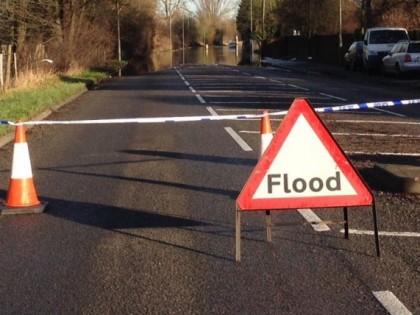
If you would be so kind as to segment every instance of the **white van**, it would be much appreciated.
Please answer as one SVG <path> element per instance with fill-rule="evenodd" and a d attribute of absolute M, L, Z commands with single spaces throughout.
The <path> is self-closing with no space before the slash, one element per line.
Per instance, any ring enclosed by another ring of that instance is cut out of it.
<path fill-rule="evenodd" d="M 364 68 L 367 73 L 371 72 L 371 70 L 380 68 L 382 63 L 382 59 L 386 56 L 396 43 L 402 40 L 409 40 L 409 38 L 407 30 L 403 28 L 378 27 L 376 28 L 367 28 L 364 39 L 363 60 Z"/>

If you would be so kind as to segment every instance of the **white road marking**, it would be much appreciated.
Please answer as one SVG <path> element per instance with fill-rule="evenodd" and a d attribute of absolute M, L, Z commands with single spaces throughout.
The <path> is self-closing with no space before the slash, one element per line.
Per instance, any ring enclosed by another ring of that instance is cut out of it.
<path fill-rule="evenodd" d="M 281 84 L 282 85 L 283 85 L 285 84 L 281 81 L 276 80 L 274 79 L 270 79 L 269 81 Z"/>
<path fill-rule="evenodd" d="M 386 113 L 389 114 L 400 117 L 408 117 L 405 115 L 396 113 L 386 110 L 378 108 L 372 108 L 380 112 Z"/>
<path fill-rule="evenodd" d="M 412 314 L 398 299 L 391 291 L 374 291 L 373 293 L 376 298 L 385 308 L 391 315 L 412 315 Z"/>
<path fill-rule="evenodd" d="M 225 129 L 228 133 L 237 143 L 244 151 L 253 151 L 251 147 L 230 127 L 225 127 Z"/>
<path fill-rule="evenodd" d="M 196 90 L 191 86 L 189 86 L 189 88 L 192 93 L 196 93 Z"/>
<path fill-rule="evenodd" d="M 308 91 L 309 91 L 309 89 L 301 87 L 296 85 L 290 84 L 288 84 L 288 86 L 303 90 Z"/>
<path fill-rule="evenodd" d="M 200 96 L 202 95 L 197 94 L 195 95 L 197 99 L 198 99 L 201 104 L 206 104 L 206 101 Z"/>
<path fill-rule="evenodd" d="M 378 234 L 382 236 L 404 237 L 420 237 L 420 233 L 412 232 L 393 232 L 379 231 Z M 374 235 L 374 231 L 366 230 L 361 230 L 349 229 L 349 233 L 351 234 L 362 235 Z M 340 232 L 343 233 L 345 232 L 343 228 Z"/>
<path fill-rule="evenodd" d="M 206 108 L 212 116 L 219 116 L 217 113 L 212 107 L 209 106 L 207 107 Z"/>
<path fill-rule="evenodd" d="M 395 134 L 369 133 L 344 133 L 334 132 L 331 134 L 341 136 L 364 136 L 383 137 L 392 137 L 411 138 L 420 138 L 420 136 L 403 134 Z"/>
<path fill-rule="evenodd" d="M 348 156 L 349 154 L 356 155 L 374 155 L 393 156 L 400 156 L 404 157 L 407 156 L 416 157 L 420 157 L 420 153 L 415 152 L 415 153 L 408 152 L 404 153 L 388 152 L 372 152 L 354 151 L 345 151 L 345 152 Z"/>
<path fill-rule="evenodd" d="M 386 134 L 366 133 L 348 133 L 336 132 L 332 132 L 333 135 L 338 136 L 356 136 L 363 137 L 361 136 L 376 137 L 381 137 L 410 138 L 415 139 L 420 138 L 420 136 L 403 134 Z M 261 131 L 256 131 L 240 130 L 239 133 L 252 134 L 259 134 L 260 132 Z"/>
<path fill-rule="evenodd" d="M 347 101 L 347 99 L 343 98 L 328 94 L 324 93 L 319 93 L 320 95 L 335 99 L 337 99 L 343 101 Z"/>
<path fill-rule="evenodd" d="M 329 231 L 330 231 L 330 228 L 324 223 L 322 223 L 322 220 L 310 209 L 298 209 L 297 211 L 303 216 L 306 221 L 310 223 L 314 230 L 318 232 Z"/>
<path fill-rule="evenodd" d="M 340 123 L 359 123 L 378 124 L 393 124 L 412 125 L 420 125 L 420 122 L 416 122 L 398 121 L 385 121 L 367 120 L 326 120 L 324 121 L 328 121 Z"/>

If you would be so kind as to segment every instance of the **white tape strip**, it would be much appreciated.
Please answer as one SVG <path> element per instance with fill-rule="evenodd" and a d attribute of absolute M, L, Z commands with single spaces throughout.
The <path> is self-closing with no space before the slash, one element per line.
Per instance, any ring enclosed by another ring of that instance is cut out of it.
<path fill-rule="evenodd" d="M 195 116 L 173 117 L 162 117 L 140 118 L 109 119 L 93 120 L 58 121 L 50 121 L 46 120 L 42 121 L 31 121 L 19 123 L 16 123 L 8 121 L 2 121 L 2 124 L 7 124 L 16 126 L 19 125 L 48 125 L 57 124 L 55 125 L 63 124 L 110 124 L 133 123 L 157 123 L 180 122 L 184 122 L 222 120 L 235 120 L 260 118 L 264 117 L 264 114 L 244 114 L 240 115 L 231 115 L 209 116 Z M 420 99 L 416 99 L 414 100 L 393 101 L 385 102 L 377 102 L 358 104 L 354 104 L 330 107 L 316 108 L 314 110 L 319 113 L 327 113 L 348 110 L 366 109 L 368 108 L 385 107 L 407 105 L 416 104 L 420 103 Z M 273 112 L 268 114 L 270 116 L 282 116 L 286 115 L 288 111 Z"/>

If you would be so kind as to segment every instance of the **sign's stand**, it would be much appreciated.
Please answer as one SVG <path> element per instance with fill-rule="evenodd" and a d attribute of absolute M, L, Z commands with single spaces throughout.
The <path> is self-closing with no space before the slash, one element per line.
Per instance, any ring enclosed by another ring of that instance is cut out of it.
<path fill-rule="evenodd" d="M 380 257 L 380 249 L 379 236 L 377 220 L 377 216 L 376 209 L 375 201 L 373 198 L 372 205 L 372 216 L 374 227 L 374 232 L 376 251 L 377 257 Z M 344 207 L 343 211 L 344 215 L 344 235 L 345 239 L 349 239 L 349 233 L 348 214 L 347 207 Z"/>
<path fill-rule="evenodd" d="M 237 205 L 236 210 L 236 251 L 235 249 L 236 257 L 236 262 L 240 262 L 241 260 L 241 210 L 240 210 Z"/>
<path fill-rule="evenodd" d="M 272 242 L 272 219 L 271 214 L 269 210 L 267 210 L 265 214 L 266 214 L 266 228 L 267 240 L 268 242 Z"/>
<path fill-rule="evenodd" d="M 238 206 L 236 206 L 236 252 L 235 250 L 236 256 L 236 262 L 241 262 L 241 212 L 242 212 Z M 380 248 L 378 228 L 375 201 L 373 200 L 372 206 L 372 210 L 373 218 L 372 216 L 374 227 L 374 232 L 376 251 L 377 257 L 380 257 Z M 268 210 L 266 213 L 266 217 L 267 241 L 272 243 L 272 226 L 271 217 Z M 349 240 L 349 230 L 348 211 L 348 207 L 343 207 L 344 221 L 344 238 Z"/>

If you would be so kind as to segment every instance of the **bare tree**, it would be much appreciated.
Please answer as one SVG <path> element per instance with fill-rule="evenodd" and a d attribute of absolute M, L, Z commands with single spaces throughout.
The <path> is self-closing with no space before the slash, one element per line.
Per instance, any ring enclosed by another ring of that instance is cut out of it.
<path fill-rule="evenodd" d="M 414 0 L 376 0 L 372 5 L 372 18 L 375 25 L 382 26 L 399 26 L 404 27 L 408 29 L 414 30 L 420 28 L 420 1 Z"/>
<path fill-rule="evenodd" d="M 171 51 L 173 50 L 172 29 L 172 25 L 174 16 L 182 9 L 186 7 L 187 0 L 158 0 L 159 8 L 164 15 L 167 20 L 169 32 L 170 49 Z"/>
<path fill-rule="evenodd" d="M 224 30 L 221 29 L 222 23 L 232 17 L 236 6 L 236 1 L 222 0 L 193 0 L 196 7 L 196 16 L 198 21 L 200 21 L 199 30 L 198 30 L 202 37 L 204 42 L 204 44 L 209 41 L 213 43 L 216 32 L 220 32 L 224 33 Z"/>

